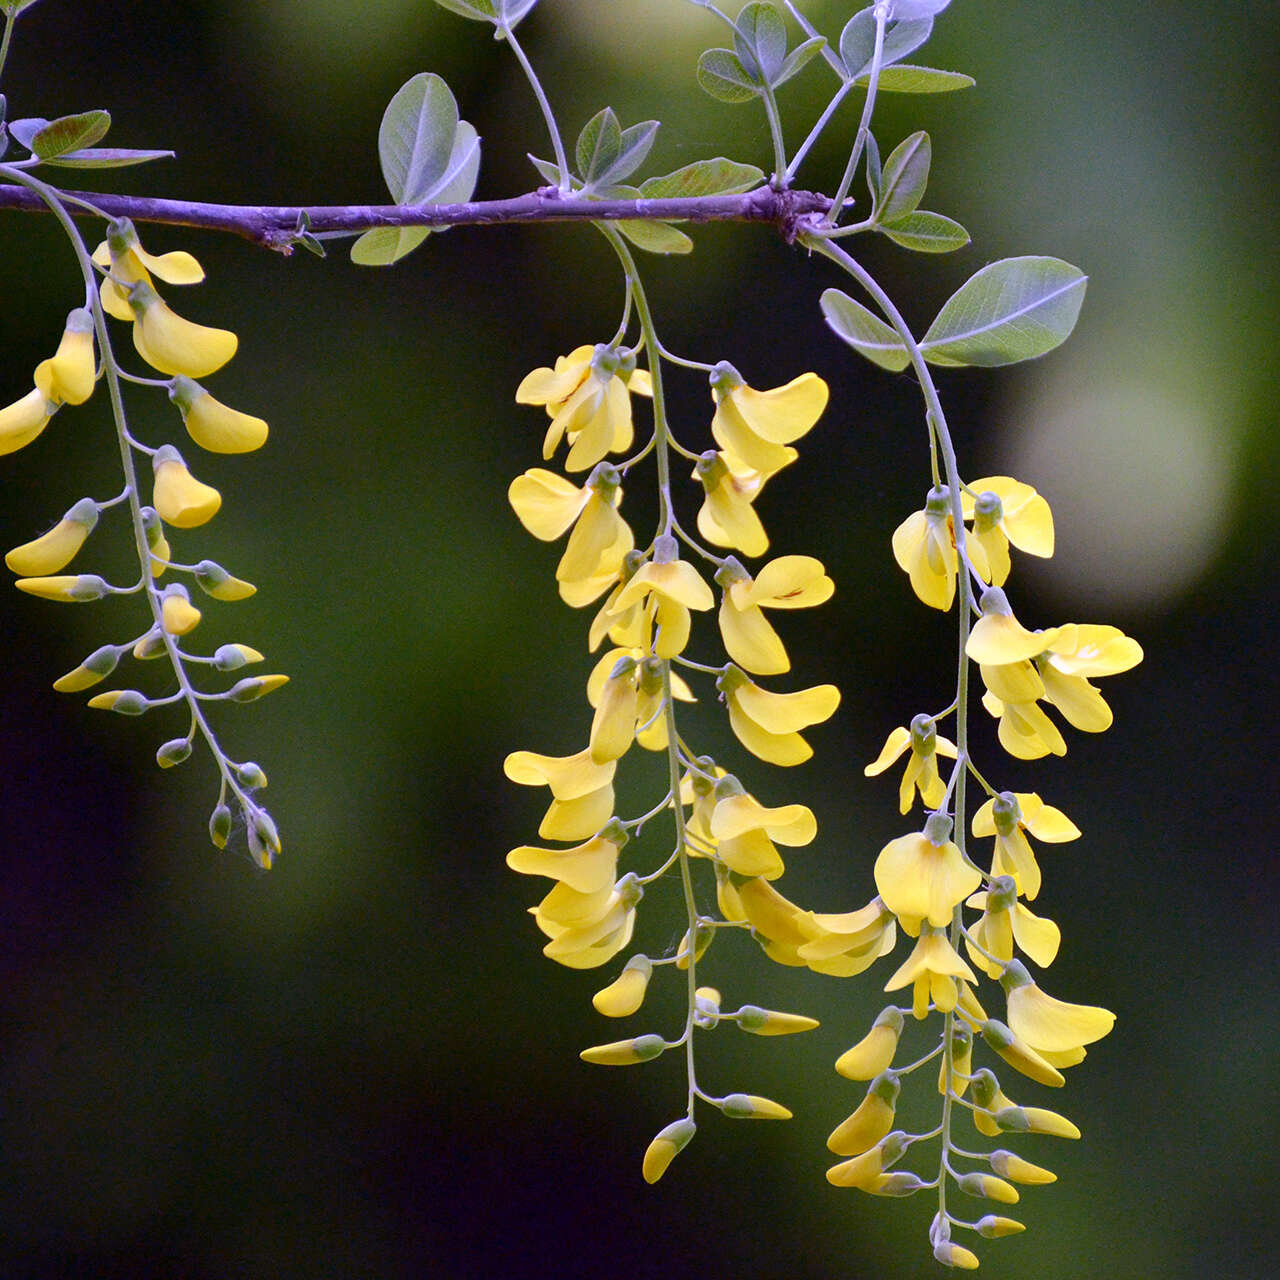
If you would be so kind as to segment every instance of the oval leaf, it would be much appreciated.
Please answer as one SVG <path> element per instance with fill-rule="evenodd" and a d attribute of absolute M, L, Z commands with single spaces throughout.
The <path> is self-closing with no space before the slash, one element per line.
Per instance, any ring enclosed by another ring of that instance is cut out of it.
<path fill-rule="evenodd" d="M 435 0 L 441 7 L 469 19 L 493 22 L 498 17 L 492 0 Z"/>
<path fill-rule="evenodd" d="M 736 162 L 721 157 L 694 162 L 666 175 L 646 179 L 640 186 L 640 194 L 647 198 L 660 198 L 733 194 L 747 191 L 758 185 L 764 178 L 763 171 L 753 165 Z"/>
<path fill-rule="evenodd" d="M 1087 277 L 1074 266 L 1053 257 L 1027 256 L 1002 260 L 982 268 L 945 303 L 920 345 L 930 362 L 942 365 L 999 366 L 1043 355 L 1063 342 L 1075 325 L 1086 288 Z"/>
<path fill-rule="evenodd" d="M 629 127 L 621 131 L 618 155 L 613 165 L 597 179 L 597 186 L 610 186 L 620 183 L 630 176 L 646 160 L 661 122 L 650 120 Z"/>
<path fill-rule="evenodd" d="M 576 142 L 575 156 L 579 172 L 584 181 L 589 184 L 601 178 L 617 161 L 621 147 L 621 127 L 616 115 L 611 107 L 606 107 L 590 119 L 582 130 Z"/>
<path fill-rule="evenodd" d="M 855 78 L 868 71 L 874 56 L 875 34 L 875 22 L 872 10 L 867 8 L 854 15 L 842 31 L 839 44 L 842 59 L 849 74 Z M 888 24 L 882 50 L 882 69 L 906 56 L 925 43 L 932 32 L 932 18 L 925 18 L 920 20 L 900 21 Z"/>
<path fill-rule="evenodd" d="M 40 128 L 31 139 L 29 148 L 40 160 L 48 160 L 69 151 L 90 148 L 104 137 L 110 128 L 111 118 L 107 111 L 98 109 L 87 112 L 58 118 Z"/>
<path fill-rule="evenodd" d="M 456 102 L 444 81 L 433 73 L 421 73 L 408 80 L 393 97 L 385 110 L 379 132 L 379 152 L 383 174 L 394 201 L 399 204 L 422 203 L 445 171 L 452 153 L 458 118 Z"/>
<path fill-rule="evenodd" d="M 927 183 L 931 161 L 931 145 L 929 137 L 924 131 L 917 131 L 899 144 L 885 161 L 880 186 L 880 203 L 876 211 L 877 220 L 891 221 L 911 213 L 922 199 Z"/>
<path fill-rule="evenodd" d="M 453 149 L 444 173 L 425 199 L 434 203 L 445 204 L 462 203 L 470 200 L 477 181 L 480 162 L 480 140 L 473 126 L 465 121 L 460 121 L 455 132 Z M 435 230 L 447 230 L 442 226 Z"/>
<path fill-rule="evenodd" d="M 749 71 L 758 71 L 762 79 L 771 85 L 776 83 L 786 58 L 787 36 L 782 14 L 775 5 L 764 0 L 752 0 L 740 12 L 735 25 L 734 44 L 742 64 Z"/>
<path fill-rule="evenodd" d="M 916 210 L 890 222 L 881 224 L 879 229 L 891 240 L 905 248 L 919 252 L 936 253 L 947 253 L 963 247 L 971 240 L 968 233 L 958 222 L 939 214 Z"/>
<path fill-rule="evenodd" d="M 410 252 L 424 241 L 430 233 L 430 229 L 423 227 L 380 227 L 364 232 L 351 246 L 351 259 L 355 264 L 367 266 L 383 266 L 390 265 Z"/>
<path fill-rule="evenodd" d="M 805 41 L 794 49 L 787 57 L 773 83 L 774 87 L 780 86 L 798 73 L 812 58 L 825 49 L 827 43 L 825 37 L 817 36 Z"/>
<path fill-rule="evenodd" d="M 828 324 L 838 336 L 865 357 L 880 367 L 896 372 L 906 369 L 910 357 L 897 334 L 887 323 L 839 290 L 830 287 L 821 294 L 820 305 Z"/>
<path fill-rule="evenodd" d="M 7 124 L 7 131 L 18 143 L 29 151 L 32 151 L 32 144 L 35 134 L 49 123 L 46 119 L 36 117 L 13 120 Z"/>
<path fill-rule="evenodd" d="M 623 235 L 639 248 L 658 254 L 689 253 L 694 245 L 690 237 L 669 223 L 657 221 L 622 220 L 612 223 Z"/>
<path fill-rule="evenodd" d="M 972 87 L 975 83 L 974 78 L 961 73 L 904 64 L 883 68 L 878 84 L 880 91 L 906 93 L 934 93 L 947 92 Z M 856 83 L 865 86 L 868 82 L 868 76 L 864 74 L 858 77 Z"/>
<path fill-rule="evenodd" d="M 727 103 L 739 103 L 748 101 L 759 94 L 761 88 L 760 83 L 749 75 L 736 55 L 731 50 L 715 48 L 706 51 L 698 58 L 697 79 L 701 88 L 712 97 Z"/>
<path fill-rule="evenodd" d="M 94 148 L 69 152 L 44 161 L 52 166 L 85 169 L 100 169 L 125 167 L 144 163 L 157 159 L 175 157 L 175 152 L 168 150 L 148 150 L 113 148 Z"/>

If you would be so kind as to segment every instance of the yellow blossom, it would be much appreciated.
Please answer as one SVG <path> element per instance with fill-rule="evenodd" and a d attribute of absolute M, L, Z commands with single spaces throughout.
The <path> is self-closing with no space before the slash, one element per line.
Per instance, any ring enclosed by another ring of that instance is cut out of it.
<path fill-rule="evenodd" d="M 786 447 L 809 431 L 826 407 L 829 392 L 826 383 L 814 373 L 804 373 L 785 385 L 761 392 L 745 384 L 740 374 L 725 361 L 712 370 L 710 380 L 716 407 L 711 432 L 721 448 L 734 454 L 749 468 L 767 475 L 774 474 L 794 458 L 795 452 Z"/>
<path fill-rule="evenodd" d="M 704 487 L 704 500 L 697 517 L 697 526 L 701 536 L 714 545 L 736 549 L 751 557 L 762 556 L 769 546 L 768 536 L 753 505 L 768 478 L 766 473 L 753 469 L 732 454 L 709 450 L 702 454 L 695 466 L 693 475 Z"/>
<path fill-rule="evenodd" d="M 965 861 L 958 847 L 948 838 L 932 839 L 929 834 L 936 827 L 940 836 L 943 824 L 930 818 L 924 832 L 913 833 L 890 841 L 879 853 L 874 870 L 875 883 L 885 904 L 897 917 L 908 934 L 916 937 L 924 920 L 937 929 L 949 927 L 955 907 L 977 888 L 981 881 L 980 872 Z"/>
<path fill-rule="evenodd" d="M 612 823 L 590 840 L 573 848 L 560 850 L 529 846 L 522 846 L 508 852 L 506 862 L 511 869 L 523 874 L 544 876 L 563 883 L 576 893 L 588 895 L 613 888 L 620 848 L 626 843 L 626 837 L 619 824 Z"/>
<path fill-rule="evenodd" d="M 152 274 L 169 284 L 184 285 L 201 282 L 205 273 L 193 256 L 183 251 L 174 251 L 160 255 L 152 255 L 142 248 L 133 225 L 128 219 L 118 219 L 109 224 L 107 239 L 99 245 L 92 256 L 95 265 L 111 270 L 100 285 L 100 294 L 104 310 L 114 318 L 127 322 L 135 320 L 129 304 L 128 286 L 140 281 L 150 283 Z"/>
<path fill-rule="evenodd" d="M 863 1154 L 892 1131 L 895 1114 L 896 1100 L 900 1091 L 900 1085 L 894 1072 L 883 1072 L 872 1081 L 864 1098 L 858 1108 L 829 1135 L 826 1146 L 835 1154 L 850 1157 Z"/>
<path fill-rule="evenodd" d="M 231 331 L 196 324 L 175 314 L 149 284 L 141 282 L 132 286 L 129 293 L 129 304 L 135 318 L 133 336 L 135 348 L 146 362 L 162 373 L 198 378 L 216 372 L 233 357 L 238 347 L 238 337 Z"/>
<path fill-rule="evenodd" d="M 162 624 L 164 631 L 171 635 L 185 635 L 194 629 L 201 619 L 201 612 L 191 604 L 186 589 L 178 584 L 166 588 L 162 602 Z"/>
<path fill-rule="evenodd" d="M 605 963 L 625 947 L 631 939 L 635 920 L 635 905 L 641 894 L 640 886 L 632 874 L 623 878 L 601 903 L 593 897 L 590 910 L 569 912 L 548 905 L 552 895 L 560 893 L 562 899 L 574 892 L 559 884 L 539 907 L 531 909 L 540 928 L 551 940 L 543 949 L 543 954 L 570 968 L 593 968 Z"/>
<path fill-rule="evenodd" d="M 169 387 L 169 397 L 179 408 L 189 435 L 196 444 L 210 452 L 234 454 L 256 450 L 265 443 L 270 429 L 265 421 L 226 406 L 189 377 L 177 376 Z"/>
<path fill-rule="evenodd" d="M 728 656 L 745 670 L 758 675 L 780 674 L 790 670 L 790 662 L 782 643 L 762 610 L 811 607 L 825 602 L 833 594 L 834 586 L 820 561 L 809 556 L 789 555 L 766 562 L 754 580 L 735 558 L 729 557 L 715 576 L 723 592 L 718 618 L 720 630 Z"/>
<path fill-rule="evenodd" d="M 1043 1054 L 1070 1054 L 1107 1035 L 1115 1023 L 1115 1013 L 1100 1007 L 1074 1004 L 1058 1000 L 1042 991 L 1019 962 L 1013 960 L 1006 968 L 1001 980 L 1007 995 L 1009 1025 L 1011 1030 L 1035 1050 Z"/>
<path fill-rule="evenodd" d="M 871 1028 L 863 1039 L 846 1051 L 836 1060 L 835 1069 L 841 1076 L 856 1080 L 870 1080 L 891 1066 L 904 1026 L 903 1016 L 896 1006 L 890 1005 L 881 1011 Z"/>
<path fill-rule="evenodd" d="M 683 1118 L 663 1128 L 650 1143 L 644 1155 L 642 1166 L 642 1175 L 647 1183 L 654 1184 L 660 1179 L 676 1155 L 688 1144 L 695 1132 L 694 1122 L 687 1118 Z"/>
<path fill-rule="evenodd" d="M 878 896 L 860 909 L 842 913 L 815 913 L 801 925 L 809 939 L 797 948 L 797 958 L 815 972 L 840 977 L 853 976 L 866 970 L 878 958 L 891 952 L 896 942 L 896 920 Z"/>
<path fill-rule="evenodd" d="M 863 769 L 866 776 L 877 776 L 893 765 L 910 746 L 911 754 L 899 787 L 899 808 L 903 815 L 910 811 L 916 789 L 927 809 L 937 809 L 945 796 L 945 786 L 939 774 L 936 757 L 940 755 L 952 759 L 957 757 L 957 749 L 951 741 L 938 735 L 933 720 L 923 714 L 913 718 L 910 729 L 899 726 L 891 731 L 877 759 Z"/>
<path fill-rule="evenodd" d="M 11 571 L 22 576 L 35 576 L 55 574 L 73 559 L 98 521 L 98 505 L 91 499 L 85 498 L 73 505 L 53 528 L 38 538 L 13 549 L 6 554 L 5 563 Z"/>
<path fill-rule="evenodd" d="M 996 980 L 1004 972 L 1004 965 L 1012 959 L 1015 945 L 1038 965 L 1045 967 L 1052 963 L 1060 944 L 1060 930 L 1053 921 L 1035 915 L 1017 899 L 1016 881 L 1009 875 L 998 875 L 993 879 L 991 891 L 976 893 L 966 900 L 968 905 L 984 913 L 966 937 L 966 948 L 973 963 Z"/>
<path fill-rule="evenodd" d="M 15 452 L 30 443 L 40 435 L 57 406 L 50 403 L 44 393 L 36 386 L 26 395 L 0 410 L 0 455 Z"/>
<path fill-rule="evenodd" d="M 913 513 L 897 527 L 892 537 L 892 549 L 899 567 L 908 574 L 913 591 L 924 604 L 945 611 L 949 610 L 954 599 L 956 587 L 957 559 L 949 489 L 945 486 L 934 486 L 927 496 L 924 510 Z"/>
<path fill-rule="evenodd" d="M 725 695 L 731 728 L 743 745 L 756 756 L 771 763 L 786 766 L 801 764 L 812 756 L 812 749 L 798 731 L 803 728 L 823 722 L 833 715 L 840 702 L 840 692 L 835 686 L 827 684 L 789 693 L 775 693 L 764 690 L 752 682 L 740 668 L 730 664 L 717 679 L 717 688 Z"/>
<path fill-rule="evenodd" d="M 991 871 L 993 877 L 1005 875 L 1013 878 L 1019 895 L 1033 901 L 1041 888 L 1041 872 L 1025 833 L 1029 831 L 1039 839 L 1053 844 L 1079 839 L 1080 831 L 1062 811 L 1045 804 L 1036 793 L 1003 792 L 984 803 L 975 813 L 972 820 L 972 830 L 975 837 L 995 836 L 995 843 Z"/>
<path fill-rule="evenodd" d="M 667 722 L 663 707 L 663 662 L 638 648 L 619 647 L 607 651 L 596 664 L 587 682 L 587 697 L 596 714 L 593 719 L 590 749 L 598 760 L 604 758 L 601 753 L 617 748 L 624 754 L 632 738 L 647 750 L 660 751 L 667 747 Z M 687 682 L 672 670 L 669 674 L 672 695 L 676 700 L 692 702 L 695 698 Z"/>
<path fill-rule="evenodd" d="M 550 460 L 562 439 L 567 438 L 571 445 L 565 465 L 569 471 L 588 470 L 608 453 L 628 450 L 634 438 L 630 393 L 653 395 L 649 373 L 634 369 L 634 356 L 624 357 L 616 350 L 602 345 L 578 347 L 567 356 L 558 357 L 554 368 L 537 368 L 523 379 L 515 394 L 517 403 L 543 405 L 552 420 L 544 440 L 543 457 Z"/>
<path fill-rule="evenodd" d="M 949 1013 L 956 1007 L 958 992 L 954 979 L 960 977 L 972 982 L 977 980 L 971 969 L 950 944 L 944 928 L 933 928 L 922 923 L 918 940 L 911 954 L 884 986 L 886 991 L 898 990 L 908 985 L 913 986 L 913 1015 L 922 1021 L 928 1014 L 931 1002 L 939 1012 Z"/>
<path fill-rule="evenodd" d="M 714 598 L 709 588 L 689 562 L 678 559 L 674 540 L 663 534 L 655 547 L 655 559 L 643 565 L 631 578 L 619 594 L 612 611 L 616 615 L 622 615 L 634 604 L 650 596 L 655 606 L 654 622 L 659 630 L 653 650 L 658 658 L 670 659 L 681 652 L 687 642 L 691 626 L 691 610 L 710 610 L 714 605 Z"/>
<path fill-rule="evenodd" d="M 41 362 L 34 372 L 34 382 L 47 400 L 53 403 L 81 404 L 91 396 L 98 371 L 94 348 L 94 322 L 91 314 L 83 308 L 77 308 L 69 313 L 59 346 L 54 356 Z"/>
<path fill-rule="evenodd" d="M 646 955 L 638 954 L 629 959 L 616 980 L 592 996 L 593 1007 L 605 1017 L 625 1017 L 635 1013 L 642 1005 L 652 973 L 652 963 Z"/>
<path fill-rule="evenodd" d="M 812 811 L 800 804 L 771 808 L 761 805 L 754 797 L 746 793 L 737 779 L 729 775 L 717 782 L 714 793 L 716 802 L 710 818 L 710 833 L 716 844 L 717 857 L 731 870 L 746 877 L 760 876 L 771 880 L 782 874 L 784 867 L 773 841 L 795 848 L 810 843 L 816 835 L 817 827 Z"/>
<path fill-rule="evenodd" d="M 1044 687 L 1044 698 L 1055 705 L 1075 728 L 1088 732 L 1102 732 L 1112 724 L 1112 714 L 1108 705 L 1088 678 L 1116 674 L 1132 668 L 1142 660 L 1143 654 L 1138 643 L 1114 627 L 1095 624 L 1068 624 L 1059 629 L 1052 643 L 1048 645 L 1037 664 Z"/>
<path fill-rule="evenodd" d="M 201 482 L 192 476 L 180 454 L 171 446 L 165 445 L 158 449 L 152 460 L 154 472 L 153 504 L 160 517 L 169 524 L 182 529 L 194 528 L 204 524 L 216 514 L 221 504 L 221 496 L 216 489 Z"/>
<path fill-rule="evenodd" d="M 600 763 L 592 760 L 589 748 L 567 757 L 550 757 L 522 750 L 509 754 L 504 762 L 504 772 L 511 781 L 528 786 L 549 786 L 554 800 L 537 830 L 543 839 L 581 840 L 593 835 L 603 828 L 613 813 L 615 760 Z"/>
<path fill-rule="evenodd" d="M 1008 547 L 1010 543 L 1027 553 L 1042 557 L 1052 557 L 1054 545 L 1054 529 L 1051 511 L 1045 499 L 1031 486 L 1006 476 L 992 476 L 973 481 L 961 493 L 964 520 L 975 523 L 969 537 L 982 548 L 989 571 L 982 577 L 993 585 L 1001 586 L 1007 579 L 1011 566 Z"/>

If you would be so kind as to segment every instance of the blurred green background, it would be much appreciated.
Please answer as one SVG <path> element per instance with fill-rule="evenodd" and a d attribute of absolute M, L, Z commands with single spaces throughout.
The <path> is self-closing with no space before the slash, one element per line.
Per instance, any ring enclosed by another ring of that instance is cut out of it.
<path fill-rule="evenodd" d="M 824 1137 L 862 1095 L 829 1068 L 880 1008 L 887 964 L 848 982 L 770 967 L 744 937 L 721 941 L 705 976 L 737 1001 L 813 1012 L 824 1025 L 800 1040 L 704 1037 L 705 1084 L 779 1097 L 798 1113 L 789 1125 L 737 1126 L 713 1115 L 657 1188 L 640 1182 L 640 1153 L 681 1104 L 677 1062 L 612 1073 L 578 1061 L 583 1045 L 676 1024 L 662 994 L 624 1029 L 593 1014 L 588 998 L 617 968 L 575 974 L 543 960 L 527 907 L 541 886 L 504 868 L 505 850 L 532 838 L 545 800 L 501 776 L 506 751 L 572 752 L 585 741 L 586 618 L 559 605 L 552 578 L 558 552 L 526 537 L 505 503 L 509 479 L 539 462 L 543 413 L 512 403 L 524 372 L 614 331 L 621 292 L 611 255 L 588 227 L 455 230 L 387 272 L 267 253 L 231 238 L 152 228 L 147 246 L 197 252 L 209 281 L 174 304 L 190 318 L 238 330 L 241 354 L 209 384 L 219 398 L 271 420 L 261 454 L 187 457 L 226 497 L 216 522 L 173 539 L 179 557 L 211 556 L 260 586 L 250 602 L 207 610 L 200 638 L 254 643 L 293 683 L 264 703 L 218 715 L 227 750 L 264 765 L 286 850 L 269 876 L 204 834 L 215 790 L 205 757 L 161 776 L 151 755 L 183 723 L 98 715 L 47 686 L 89 651 L 139 625 L 129 601 L 70 610 L 6 591 L 0 601 L 7 653 L 0 777 L 5 819 L 0 1005 L 0 1275 L 13 1276 L 673 1277 L 930 1275 L 927 1204 L 878 1201 L 826 1185 Z M 1065 932 L 1050 991 L 1117 1010 L 1120 1022 L 1056 1096 L 1020 1081 L 1017 1100 L 1058 1107 L 1085 1130 L 1080 1144 L 1017 1143 L 1062 1179 L 1023 1198 L 1028 1233 L 981 1249 L 992 1277 L 1257 1278 L 1273 1270 L 1277 1238 L 1275 791 L 1276 358 L 1280 267 L 1274 254 L 1275 6 L 956 1 L 939 20 L 927 61 L 974 74 L 975 91 L 885 102 L 876 130 L 886 148 L 919 127 L 935 142 L 930 206 L 963 221 L 975 243 L 950 259 L 917 258 L 878 242 L 860 250 L 918 327 L 982 263 L 1025 252 L 1064 256 L 1092 276 L 1077 334 L 1057 354 L 1010 371 L 941 371 L 940 383 L 968 476 L 1008 471 L 1037 485 L 1057 514 L 1058 558 L 1015 562 L 1014 599 L 1024 622 L 1107 621 L 1138 637 L 1147 661 L 1104 685 L 1117 725 L 1100 738 L 1070 732 L 1067 758 L 1020 766 L 999 757 L 984 716 L 977 741 L 987 775 L 1065 808 L 1086 835 L 1043 852 L 1046 887 L 1035 905 Z M 761 388 L 814 368 L 832 385 L 829 411 L 760 503 L 775 551 L 819 554 L 839 586 L 828 608 L 783 619 L 797 686 L 833 679 L 845 693 L 837 719 L 812 734 L 816 759 L 782 776 L 741 752 L 705 690 L 694 733 L 768 803 L 807 802 L 820 818 L 819 842 L 789 857 L 784 892 L 819 909 L 847 910 L 870 897 L 875 852 L 903 830 L 890 781 L 861 778 L 889 728 L 946 699 L 952 624 L 918 605 L 889 555 L 889 535 L 927 487 L 926 449 L 911 381 L 864 366 L 824 328 L 815 301 L 835 273 L 756 228 L 697 229 L 693 258 L 644 262 L 663 340 L 700 360 L 729 359 Z M 172 6 L 43 0 L 22 19 L 3 85 L 14 117 L 110 107 L 117 145 L 177 148 L 179 159 L 118 176 L 121 191 L 250 203 L 382 202 L 375 143 L 382 105 L 416 71 L 440 72 L 485 141 L 479 197 L 515 194 L 536 182 L 524 153 L 548 153 L 540 122 L 501 45 L 423 0 L 228 0 Z M 693 84 L 698 49 L 723 41 L 710 17 L 676 0 L 545 0 L 521 29 L 569 135 L 602 106 L 664 123 L 648 173 L 717 153 L 768 166 L 768 130 L 757 111 L 711 102 Z M 0 214 L 0 405 L 24 393 L 80 290 L 52 220 Z M 107 405 L 100 395 L 3 463 L 6 547 L 35 536 L 79 496 L 116 492 Z M 699 450 L 709 444 L 706 383 L 673 379 L 676 430 Z M 819 61 L 782 96 L 793 147 L 831 85 Z M 674 898 L 656 890 L 642 907 L 637 941 L 657 954 L 678 941 Z M 850 102 L 800 182 L 831 190 L 857 110 Z M 164 398 L 135 395 L 131 414 L 144 440 L 186 440 Z M 120 531 L 106 520 L 76 567 L 109 573 Z M 853 5 L 805 3 L 804 12 L 833 36 Z M 652 498 L 641 480 L 626 507 L 640 527 Z"/>

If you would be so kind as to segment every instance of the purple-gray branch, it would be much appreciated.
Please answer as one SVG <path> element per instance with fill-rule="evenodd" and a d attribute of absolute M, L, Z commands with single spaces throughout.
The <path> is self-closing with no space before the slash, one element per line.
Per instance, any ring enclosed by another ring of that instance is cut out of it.
<path fill-rule="evenodd" d="M 179 225 L 234 233 L 269 248 L 288 253 L 297 242 L 300 225 L 314 234 L 356 232 L 382 227 L 489 225 L 557 221 L 678 220 L 691 222 L 746 221 L 773 223 L 789 241 L 796 235 L 798 218 L 829 211 L 830 198 L 808 191 L 778 191 L 765 187 L 746 194 L 618 200 L 591 200 L 562 195 L 550 187 L 515 198 L 446 205 L 244 206 L 72 191 L 64 192 L 69 198 L 85 200 L 111 217 L 128 217 L 137 222 Z M 0 185 L 0 207 L 35 212 L 48 211 L 36 193 L 17 185 Z M 70 201 L 68 210 L 77 216 L 92 216 Z"/>

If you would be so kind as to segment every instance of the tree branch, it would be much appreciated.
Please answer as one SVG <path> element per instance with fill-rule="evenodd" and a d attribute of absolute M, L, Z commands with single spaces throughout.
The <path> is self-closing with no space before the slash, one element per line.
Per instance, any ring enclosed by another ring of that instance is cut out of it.
<path fill-rule="evenodd" d="M 807 215 L 827 213 L 831 200 L 816 192 L 761 188 L 748 194 L 651 199 L 599 200 L 565 197 L 553 187 L 546 187 L 516 198 L 445 205 L 240 206 L 74 191 L 64 193 L 73 200 L 84 200 L 111 217 L 128 217 L 136 222 L 178 225 L 234 233 L 273 250 L 290 253 L 303 226 L 313 234 L 354 233 L 380 227 L 489 225 L 559 221 L 675 220 L 699 223 L 711 221 L 749 221 L 775 224 L 789 242 L 797 232 L 797 220 Z M 47 207 L 31 192 L 15 185 L 0 185 L 0 208 L 47 213 Z M 73 203 L 70 210 L 78 216 L 93 216 Z"/>

